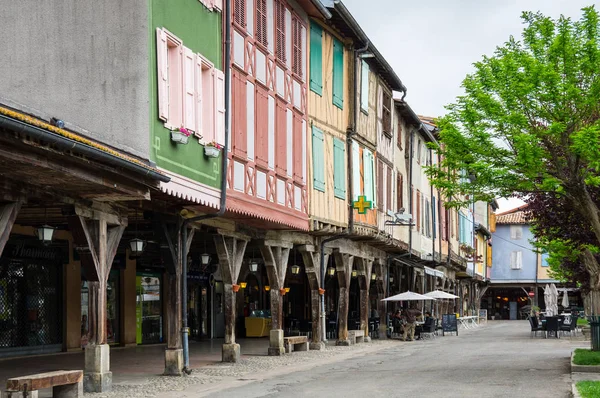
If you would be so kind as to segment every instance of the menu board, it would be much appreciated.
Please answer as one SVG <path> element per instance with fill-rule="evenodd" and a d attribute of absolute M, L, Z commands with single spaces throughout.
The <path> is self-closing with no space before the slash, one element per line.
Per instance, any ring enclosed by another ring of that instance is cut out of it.
<path fill-rule="evenodd" d="M 480 309 L 479 312 L 479 319 L 483 319 L 487 320 L 488 316 L 487 318 L 487 309 Z"/>
<path fill-rule="evenodd" d="M 458 334 L 458 328 L 456 314 L 443 314 L 442 317 L 442 335 L 445 335 L 446 332 L 450 333 L 454 332 L 457 336 Z"/>

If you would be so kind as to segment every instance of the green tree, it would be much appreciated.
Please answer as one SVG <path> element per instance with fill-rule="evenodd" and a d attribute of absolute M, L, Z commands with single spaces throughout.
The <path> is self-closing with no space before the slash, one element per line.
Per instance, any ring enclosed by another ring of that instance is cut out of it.
<path fill-rule="evenodd" d="M 441 144 L 437 149 L 443 157 L 438 167 L 431 167 L 428 171 L 433 184 L 444 192 L 446 197 L 457 198 L 451 205 L 460 206 L 473 199 L 464 195 L 474 195 L 476 200 L 489 200 L 493 197 L 550 193 L 557 195 L 571 206 L 574 213 L 585 221 L 595 240 L 592 245 L 588 242 L 569 242 L 569 248 L 580 252 L 579 257 L 590 274 L 591 289 L 600 293 L 600 267 L 594 255 L 600 245 L 600 209 L 589 191 L 600 187 L 600 19 L 595 7 L 583 8 L 581 18 L 575 21 L 563 16 L 555 20 L 539 13 L 524 12 L 522 16 L 525 26 L 520 40 L 511 37 L 491 55 L 474 64 L 474 72 L 466 77 L 463 83 L 465 94 L 447 107 L 449 113 L 438 121 Z M 600 299 L 594 307 L 596 313 L 600 313 Z M 553 252 L 554 258 L 561 255 Z"/>

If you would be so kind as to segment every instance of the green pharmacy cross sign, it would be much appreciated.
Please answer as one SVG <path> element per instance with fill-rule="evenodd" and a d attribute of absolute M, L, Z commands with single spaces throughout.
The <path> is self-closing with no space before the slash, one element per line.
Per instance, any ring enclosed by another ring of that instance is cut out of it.
<path fill-rule="evenodd" d="M 372 208 L 372 202 L 367 200 L 366 201 L 366 196 L 358 196 L 358 200 L 353 202 L 353 208 L 358 210 L 359 215 L 360 214 L 366 214 L 367 210 Z"/>

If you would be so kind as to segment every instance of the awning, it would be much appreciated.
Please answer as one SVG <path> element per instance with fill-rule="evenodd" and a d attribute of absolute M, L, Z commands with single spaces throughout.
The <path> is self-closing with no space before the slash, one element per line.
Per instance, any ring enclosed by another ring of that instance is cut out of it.
<path fill-rule="evenodd" d="M 441 271 L 428 267 L 426 267 L 425 265 L 424 270 L 426 274 L 442 278 L 445 277 L 445 273 Z"/>

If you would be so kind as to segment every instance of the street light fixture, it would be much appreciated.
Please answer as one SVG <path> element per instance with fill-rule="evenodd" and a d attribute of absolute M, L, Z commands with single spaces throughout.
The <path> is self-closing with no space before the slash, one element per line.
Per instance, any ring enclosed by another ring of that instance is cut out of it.
<path fill-rule="evenodd" d="M 334 275 L 336 271 L 334 267 L 328 267 L 327 270 L 329 276 L 333 276 Z"/>

